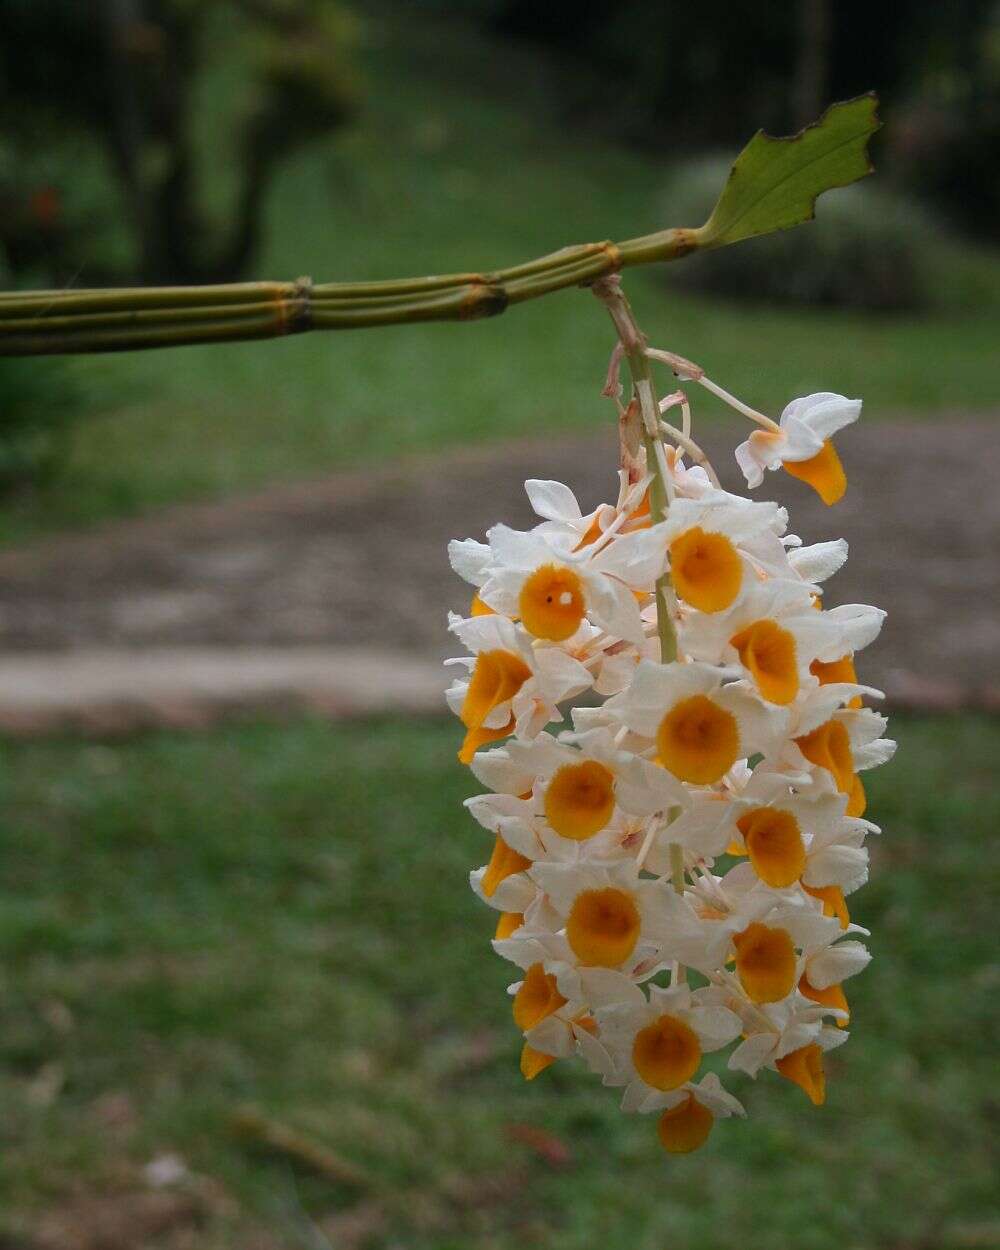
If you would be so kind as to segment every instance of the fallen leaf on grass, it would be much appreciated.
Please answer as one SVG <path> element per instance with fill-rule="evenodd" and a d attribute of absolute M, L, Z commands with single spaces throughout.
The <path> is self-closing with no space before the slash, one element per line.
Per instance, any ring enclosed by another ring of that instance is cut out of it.
<path fill-rule="evenodd" d="M 572 1161 L 572 1154 L 567 1144 L 560 1138 L 548 1131 L 535 1126 L 522 1123 L 509 1123 L 504 1126 L 505 1135 L 510 1139 L 529 1148 L 551 1167 L 558 1168 L 569 1166 Z"/>
<path fill-rule="evenodd" d="M 326 1145 L 290 1126 L 269 1118 L 254 1108 L 243 1108 L 234 1113 L 231 1122 L 233 1131 L 242 1139 L 283 1155 L 336 1183 L 361 1188 L 372 1188 L 373 1180 L 361 1167 L 339 1155 Z"/>

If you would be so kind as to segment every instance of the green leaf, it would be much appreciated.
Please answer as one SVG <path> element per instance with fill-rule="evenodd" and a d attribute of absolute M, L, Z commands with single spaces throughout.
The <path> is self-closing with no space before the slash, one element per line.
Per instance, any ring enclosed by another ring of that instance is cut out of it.
<path fill-rule="evenodd" d="M 735 161 L 730 176 L 708 221 L 695 232 L 699 248 L 713 248 L 797 225 L 813 218 L 816 197 L 825 191 L 851 183 L 873 172 L 867 149 L 868 140 L 880 124 L 877 114 L 878 99 L 873 92 L 829 107 L 820 120 L 793 136 L 778 139 L 759 130 Z"/>

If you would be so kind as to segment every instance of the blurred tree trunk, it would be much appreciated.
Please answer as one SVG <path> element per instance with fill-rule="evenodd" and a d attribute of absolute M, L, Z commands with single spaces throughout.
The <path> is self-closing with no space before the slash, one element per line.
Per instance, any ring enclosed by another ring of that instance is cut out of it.
<path fill-rule="evenodd" d="M 827 91 L 830 74 L 830 58 L 832 27 L 832 16 L 830 0 L 799 0 L 797 7 L 798 44 L 791 96 L 791 103 L 794 125 L 803 127 L 820 116 L 827 102 Z"/>
<path fill-rule="evenodd" d="M 277 152 L 259 142 L 259 119 L 251 123 L 248 140 L 235 158 L 240 170 L 238 200 L 229 229 L 213 247 L 206 246 L 206 230 L 199 211 L 185 113 L 197 64 L 198 16 L 184 14 L 173 5 L 143 5 L 140 0 L 104 0 L 109 72 L 109 102 L 106 140 L 130 207 L 138 252 L 139 276 L 144 283 L 222 283 L 242 275 L 259 237 L 263 190 Z"/>
<path fill-rule="evenodd" d="M 136 28 L 139 22 L 136 0 L 106 0 L 103 10 L 104 33 L 109 71 L 108 78 L 110 101 L 107 142 L 128 203 L 136 239 L 145 240 L 150 236 L 149 203 L 139 171 L 143 132 L 143 125 L 136 94 L 136 84 L 129 59 L 126 54 L 130 31 Z M 144 272 L 147 268 L 144 257 L 140 267 Z"/>
<path fill-rule="evenodd" d="M 107 153 L 125 203 L 126 226 L 134 244 L 134 266 L 127 272 L 107 270 L 101 280 L 163 284 L 204 284 L 236 280 L 246 272 L 261 233 L 265 192 L 277 164 L 302 143 L 342 125 L 357 111 L 358 89 L 348 61 L 356 41 L 353 16 L 335 0 L 0 0 L 0 27 L 13 36 L 0 41 L 0 107 L 11 120 L 9 142 L 38 146 L 39 116 L 64 141 L 79 135 L 95 139 Z M 198 156 L 198 117 L 193 114 L 199 86 L 221 63 L 244 74 L 244 114 L 227 119 L 233 142 L 211 159 L 233 173 L 234 197 L 223 221 L 210 220 Z M 16 188 L 0 187 L 0 242 L 13 269 L 19 257 L 45 257 L 45 247 L 18 247 L 19 217 L 39 236 L 44 205 L 19 211 Z M 64 261 L 72 268 L 72 240 L 67 236 Z"/>

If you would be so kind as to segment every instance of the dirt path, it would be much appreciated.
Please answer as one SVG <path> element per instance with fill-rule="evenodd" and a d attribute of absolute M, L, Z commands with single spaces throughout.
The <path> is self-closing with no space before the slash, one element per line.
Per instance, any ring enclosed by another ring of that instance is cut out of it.
<path fill-rule="evenodd" d="M 10 679 L 0 681 L 0 722 L 11 728 L 73 722 L 75 703 L 99 700 L 101 667 L 108 678 L 108 707 L 119 707 L 118 720 L 156 721 L 156 704 L 174 664 L 176 706 L 193 708 L 195 720 L 214 707 L 281 700 L 281 663 L 288 664 L 287 697 L 328 707 L 391 707 L 396 668 L 409 674 L 411 707 L 434 704 L 442 683 L 438 662 L 450 650 L 443 626 L 445 608 L 462 608 L 466 595 L 447 565 L 445 546 L 450 536 L 479 536 L 497 518 L 519 526 L 532 522 L 521 485 L 525 476 L 556 477 L 573 485 L 585 507 L 613 493 L 614 447 L 610 436 L 467 450 L 385 471 L 373 478 L 343 474 L 217 504 L 178 507 L 141 520 L 116 523 L 79 536 L 59 537 L 0 553 L 0 678 L 33 652 L 15 692 Z M 959 421 L 861 425 L 841 440 L 851 488 L 838 508 L 826 510 L 805 486 L 779 473 L 765 483 L 790 507 L 794 530 L 808 542 L 843 534 L 851 543 L 852 559 L 830 584 L 830 602 L 875 602 L 890 611 L 884 636 L 866 655 L 862 675 L 901 704 L 1000 707 L 1000 620 L 996 610 L 1000 545 L 1000 423 Z M 379 653 L 360 684 L 371 697 L 337 697 L 359 648 Z M 729 469 L 733 429 L 709 431 L 704 443 Z M 125 709 L 129 681 L 159 674 Z M 229 676 L 209 681 L 212 654 Z M 734 465 L 725 484 L 738 486 Z M 294 659 L 304 647 L 312 659 Z"/>

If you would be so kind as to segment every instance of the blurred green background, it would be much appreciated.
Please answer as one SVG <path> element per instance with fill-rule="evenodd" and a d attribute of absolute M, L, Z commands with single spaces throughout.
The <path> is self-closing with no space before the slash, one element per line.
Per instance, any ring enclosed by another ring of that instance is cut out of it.
<path fill-rule="evenodd" d="M 984 892 L 999 808 L 994 782 L 1000 727 L 984 716 L 904 718 L 899 759 L 871 782 L 872 813 L 886 828 L 856 918 L 873 929 L 876 960 L 857 985 L 855 1042 L 833 1058 L 830 1102 L 821 1113 L 774 1079 L 740 1083 L 751 1119 L 723 1125 L 700 1156 L 666 1161 L 646 1120 L 619 1115 L 615 1096 L 569 1064 L 523 1086 L 504 988 L 510 973 L 487 948 L 489 921 L 464 882 L 486 848 L 460 805 L 470 781 L 454 764 L 455 728 L 444 723 L 262 724 L 112 742 L 9 741 L 0 760 L 4 813 L 0 887 L 0 1244 L 7 1250 L 377 1248 L 652 1247 L 922 1250 L 1000 1245 L 990 1146 L 999 1109 L 989 1083 L 998 982 Z M 5 285 L 29 287 L 274 278 L 359 279 L 503 266 L 573 243 L 701 223 L 739 146 L 760 126 L 787 134 L 836 98 L 878 88 L 887 125 L 875 145 L 879 178 L 824 198 L 813 226 L 629 278 L 630 296 L 649 334 L 775 416 L 789 396 L 827 387 L 865 397 L 866 421 L 993 415 L 1000 314 L 997 5 L 983 3 L 871 5 L 798 0 L 705 13 L 679 3 L 542 4 L 505 0 L 399 5 L 363 0 L 0 0 L 0 269 Z M 0 542 L 11 544 L 161 507 L 468 443 L 599 427 L 609 416 L 599 394 L 610 334 L 594 302 L 568 291 L 489 321 L 90 358 L 0 362 Z M 320 1159 L 246 1131 L 246 1108 L 329 1152 Z"/>
<path fill-rule="evenodd" d="M 667 4 L 626 4 L 595 32 L 596 48 L 569 49 L 547 25 L 516 38 L 517 4 L 356 6 L 350 11 L 326 0 L 196 4 L 136 2 L 124 8 L 150 14 L 121 54 L 141 82 L 169 58 L 171 17 L 194 45 L 183 106 L 186 202 L 175 230 L 202 243 L 148 276 L 182 282 L 210 277 L 369 279 L 509 265 L 574 242 L 634 236 L 670 225 L 700 225 L 720 188 L 728 162 L 762 123 L 784 134 L 795 128 L 796 29 L 807 3 L 770 6 L 765 28 L 787 28 L 788 48 L 769 48 L 754 6 L 738 5 L 715 33 L 717 69 L 682 99 L 659 100 L 689 39 L 674 35 Z M 5 455 L 15 462 L 19 411 L 49 427 L 39 401 L 52 388 L 62 417 L 67 386 L 80 395 L 71 429 L 58 419 L 43 472 L 17 472 L 0 503 L 0 533 L 11 537 L 255 486 L 343 465 L 473 441 L 592 426 L 608 420 L 597 393 L 608 330 L 598 312 L 570 290 L 483 324 L 422 326 L 272 342 L 0 366 L 0 400 L 11 430 Z M 833 98 L 880 86 L 887 126 L 876 142 L 879 178 L 824 198 L 818 224 L 629 277 L 630 288 L 649 335 L 691 359 L 711 361 L 713 375 L 766 411 L 829 383 L 866 399 L 866 418 L 989 410 L 995 406 L 992 355 L 1000 334 L 1000 275 L 994 214 L 987 229 L 965 219 L 963 190 L 932 198 L 930 170 L 911 155 L 921 109 L 938 119 L 917 134 L 928 146 L 957 110 L 986 129 L 997 116 L 975 102 L 997 78 L 996 32 L 977 12 L 968 18 L 983 45 L 982 83 L 971 80 L 965 45 L 933 5 L 909 5 L 924 44 L 897 19 L 892 37 L 911 40 L 913 60 L 893 68 L 871 63 L 872 24 L 859 22 L 842 83 L 833 73 L 838 42 L 827 37 L 828 85 L 804 104 L 811 119 Z M 10 82 L 19 55 L 13 38 L 4 42 L 11 117 L 25 92 L 31 112 L 0 148 L 0 181 L 11 204 L 7 261 L 11 281 L 34 285 L 97 285 L 146 277 L 127 185 L 136 181 L 147 199 L 165 198 L 167 143 L 137 104 L 135 172 L 115 175 L 103 96 L 81 124 L 76 50 L 89 29 L 99 75 L 102 34 L 88 15 L 43 77 L 34 61 Z M 239 268 L 219 272 L 247 177 L 243 154 L 266 87 L 279 149 L 257 191 L 256 245 Z M 712 91 L 731 90 L 732 52 L 753 37 L 773 61 L 766 107 L 713 102 Z M 2 0 L 0 15 L 31 14 L 32 53 L 55 39 L 57 0 Z M 621 81 L 630 54 L 600 42 L 645 27 L 661 39 L 636 53 L 639 82 Z M 283 41 L 317 47 L 334 80 L 327 98 L 314 87 L 315 61 L 277 56 Z M 273 60 L 301 75 L 284 94 L 270 87 Z M 300 10 L 304 33 L 252 15 Z M 24 217 L 39 200 L 46 208 L 28 246 Z M 997 159 L 976 166 L 984 186 L 996 194 Z M 625 126 L 621 94 L 639 94 L 645 73 L 649 98 L 635 101 Z M 833 5 L 828 16 L 841 42 L 850 14 Z M 954 160 L 950 144 L 938 137 L 935 160 Z M 52 103 L 54 75 L 69 99 Z M 319 105 L 328 121 L 315 135 Z"/>

